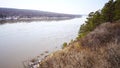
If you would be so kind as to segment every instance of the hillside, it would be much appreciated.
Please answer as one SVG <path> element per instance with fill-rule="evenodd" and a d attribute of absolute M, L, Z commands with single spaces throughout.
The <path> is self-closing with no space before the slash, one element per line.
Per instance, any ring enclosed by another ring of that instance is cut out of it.
<path fill-rule="evenodd" d="M 71 43 L 66 47 L 64 49 L 51 54 L 48 56 L 43 60 L 39 63 L 38 67 L 41 68 L 119 68 L 120 66 L 120 22 L 116 23 L 111 23 L 107 22 L 109 23 L 105 23 L 99 26 L 93 31 L 86 35 L 85 37 Z"/>
<path fill-rule="evenodd" d="M 59 13 L 50 12 L 35 10 L 30 10 L 24 9 L 20 9 L 6 8 L 0 8 L 0 19 L 7 18 L 7 19 L 10 18 L 10 17 L 15 19 L 15 18 L 19 19 L 20 18 L 32 18 L 36 17 L 34 18 L 45 17 L 60 17 L 58 18 L 62 17 L 66 17 L 70 18 L 81 17 L 81 15 L 65 14 Z"/>
<path fill-rule="evenodd" d="M 65 43 L 62 50 L 59 50 L 51 54 L 46 57 L 40 62 L 34 63 L 37 61 L 30 61 L 33 63 L 30 67 L 36 68 L 34 67 L 43 68 L 120 68 L 120 0 L 109 0 L 104 6 L 102 9 L 94 12 L 90 12 L 90 13 L 86 19 L 85 23 L 81 25 L 78 36 L 75 41 L 70 42 L 67 46 L 66 44 L 68 43 Z"/>
<path fill-rule="evenodd" d="M 81 25 L 79 32 L 79 34 L 78 39 L 82 37 L 87 36 L 85 35 L 92 31 L 97 27 L 103 23 L 108 22 L 112 22 L 110 23 L 120 20 L 120 0 L 110 0 L 106 3 L 105 4 L 102 9 L 98 10 L 94 12 L 90 12 L 87 18 L 86 19 L 85 23 Z"/>

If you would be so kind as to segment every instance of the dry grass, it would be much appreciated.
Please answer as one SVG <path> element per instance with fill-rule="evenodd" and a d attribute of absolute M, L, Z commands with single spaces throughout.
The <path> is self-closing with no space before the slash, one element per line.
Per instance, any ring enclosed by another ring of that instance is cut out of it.
<path fill-rule="evenodd" d="M 72 43 L 67 47 L 60 51 L 58 51 L 50 55 L 40 63 L 40 68 L 120 68 L 120 24 L 118 23 L 110 24 L 112 23 L 106 23 L 104 24 L 103 24 L 97 28 L 92 32 L 90 33 L 84 38 L 73 43 Z"/>
<path fill-rule="evenodd" d="M 83 46 L 87 46 L 93 48 L 104 46 L 106 46 L 107 43 L 110 43 L 116 41 L 114 40 L 120 40 L 120 23 L 113 23 L 115 24 L 109 23 L 105 23 L 103 24 L 97 28 L 93 31 L 89 33 L 86 37 L 80 40 L 80 41 L 82 45 Z M 120 41 L 117 41 L 119 42 L 120 42 Z"/>

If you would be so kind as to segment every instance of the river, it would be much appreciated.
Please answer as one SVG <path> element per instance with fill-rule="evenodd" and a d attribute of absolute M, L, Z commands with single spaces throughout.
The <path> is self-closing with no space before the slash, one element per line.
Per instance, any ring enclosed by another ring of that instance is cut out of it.
<path fill-rule="evenodd" d="M 73 38 L 73 40 L 77 37 L 80 26 L 85 21 L 85 17 L 81 17 L 83 18 L 78 18 L 69 20 L 55 21 L 41 21 L 33 22 L 27 23 L 29 22 L 23 22 L 9 23 L 9 22 L 5 24 L 0 25 L 0 68 L 23 68 L 22 63 L 24 61 L 35 57 L 46 51 L 48 51 L 50 53 L 55 51 L 61 49 L 62 44 L 65 42 L 70 42 Z"/>

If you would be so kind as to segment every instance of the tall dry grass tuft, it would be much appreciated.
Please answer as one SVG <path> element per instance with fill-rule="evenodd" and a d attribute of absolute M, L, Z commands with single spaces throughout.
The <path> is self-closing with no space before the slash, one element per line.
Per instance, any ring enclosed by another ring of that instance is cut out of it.
<path fill-rule="evenodd" d="M 88 34 L 87 36 L 80 40 L 80 41 L 83 47 L 84 46 L 85 46 L 93 48 L 104 46 L 106 46 L 107 43 L 109 43 L 113 42 L 117 40 L 117 43 L 119 43 L 120 41 L 119 42 L 120 38 L 120 23 L 105 23 L 103 24 L 98 27 L 93 31 Z"/>
<path fill-rule="evenodd" d="M 101 25 L 94 30 L 94 31 L 90 33 L 85 37 L 80 40 L 76 41 L 73 43 L 72 43 L 67 47 L 60 51 L 58 51 L 48 56 L 47 58 L 40 62 L 40 67 L 38 68 L 120 68 L 120 23 L 105 23 Z"/>

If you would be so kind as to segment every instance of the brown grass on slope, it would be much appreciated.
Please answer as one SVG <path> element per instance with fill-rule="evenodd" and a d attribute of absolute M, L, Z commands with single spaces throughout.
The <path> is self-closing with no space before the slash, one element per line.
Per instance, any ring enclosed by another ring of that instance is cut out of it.
<path fill-rule="evenodd" d="M 112 23 L 114 24 L 108 23 L 104 23 L 106 24 L 103 24 L 90 33 L 85 37 L 83 39 L 79 40 L 78 41 L 71 44 L 67 47 L 60 51 L 58 51 L 50 55 L 42 61 L 41 60 L 40 67 L 41 68 L 120 68 L 120 23 Z"/>

